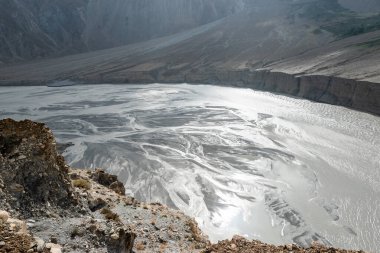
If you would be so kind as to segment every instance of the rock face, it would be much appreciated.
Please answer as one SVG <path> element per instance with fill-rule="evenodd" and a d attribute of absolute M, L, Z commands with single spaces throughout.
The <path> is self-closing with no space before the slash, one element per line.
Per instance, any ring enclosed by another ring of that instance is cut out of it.
<path fill-rule="evenodd" d="M 41 206 L 46 206 L 46 210 L 57 208 L 63 209 L 71 205 L 74 200 L 71 185 L 67 174 L 68 168 L 65 164 L 63 158 L 56 153 L 54 138 L 50 130 L 44 124 L 36 123 L 27 120 L 19 122 L 9 119 L 0 121 L 0 197 L 2 204 L 10 209 L 27 217 L 42 211 Z"/>
<path fill-rule="evenodd" d="M 121 195 L 125 195 L 125 189 L 123 184 L 119 181 L 118 180 L 116 176 L 108 174 L 104 170 L 100 169 L 96 169 L 94 173 L 92 175 L 91 179 L 97 182 L 102 185 L 107 187 L 119 194 Z"/>

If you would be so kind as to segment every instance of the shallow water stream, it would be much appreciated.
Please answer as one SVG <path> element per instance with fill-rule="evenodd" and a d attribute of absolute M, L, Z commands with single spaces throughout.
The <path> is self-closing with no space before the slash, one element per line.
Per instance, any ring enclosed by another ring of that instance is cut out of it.
<path fill-rule="evenodd" d="M 294 242 L 306 246 L 316 239 L 339 247 L 377 251 L 380 247 L 380 118 L 344 108 L 245 89 L 200 85 L 109 85 L 58 87 L 0 87 L 0 118 L 30 119 L 45 122 L 51 127 L 59 142 L 73 142 L 73 146 L 69 147 L 64 154 L 68 162 L 74 167 L 89 168 L 102 167 L 115 174 L 124 182 L 129 193 L 143 201 L 158 201 L 179 209 L 196 218 L 204 232 L 214 241 L 238 234 L 276 244 Z"/>

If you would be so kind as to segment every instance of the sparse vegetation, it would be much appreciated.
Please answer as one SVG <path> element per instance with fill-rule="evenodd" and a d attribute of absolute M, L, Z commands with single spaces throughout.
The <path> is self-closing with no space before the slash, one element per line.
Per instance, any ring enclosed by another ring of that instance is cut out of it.
<path fill-rule="evenodd" d="M 74 237 L 78 236 L 80 237 L 84 235 L 84 231 L 79 228 L 80 227 L 75 226 L 70 233 L 70 237 L 72 238 L 76 238 Z"/>
<path fill-rule="evenodd" d="M 72 183 L 74 187 L 82 188 L 87 190 L 91 189 L 91 184 L 88 180 L 84 179 L 75 179 L 77 180 L 73 180 Z"/>
<path fill-rule="evenodd" d="M 113 212 L 108 208 L 104 208 L 101 210 L 101 214 L 103 214 L 106 219 L 110 220 L 117 221 L 117 222 L 121 220 L 120 219 L 119 215 Z"/>

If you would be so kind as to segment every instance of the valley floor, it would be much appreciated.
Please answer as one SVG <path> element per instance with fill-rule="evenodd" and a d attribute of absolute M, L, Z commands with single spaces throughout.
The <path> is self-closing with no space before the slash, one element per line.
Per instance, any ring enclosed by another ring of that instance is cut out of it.
<path fill-rule="evenodd" d="M 68 252 L 206 252 L 352 252 L 315 245 L 306 250 L 293 245 L 275 247 L 255 241 L 250 242 L 241 237 L 235 237 L 230 241 L 226 240 L 212 246 L 202 233 L 193 219 L 176 210 L 172 210 L 158 203 L 143 203 L 124 195 L 124 187 L 115 176 L 110 175 L 99 169 L 94 171 L 74 170 L 65 165 L 62 157 L 56 153 L 55 141 L 50 130 L 44 125 L 26 120 L 19 122 L 8 119 L 0 121 L 0 183 L 0 210 L 0 248 L 0 252 L 49 252 L 53 253 Z"/>

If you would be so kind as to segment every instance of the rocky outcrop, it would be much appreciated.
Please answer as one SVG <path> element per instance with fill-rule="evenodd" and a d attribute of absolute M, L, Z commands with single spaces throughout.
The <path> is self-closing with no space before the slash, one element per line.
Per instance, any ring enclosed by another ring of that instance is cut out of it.
<path fill-rule="evenodd" d="M 10 119 L 0 121 L 0 202 L 8 210 L 16 214 L 21 214 L 25 217 L 57 210 L 63 210 L 71 205 L 75 202 L 75 198 L 72 193 L 72 188 L 68 176 L 68 166 L 65 164 L 62 156 L 57 155 L 54 138 L 50 130 L 43 124 L 33 122 L 28 120 L 19 122 Z"/>
<path fill-rule="evenodd" d="M 72 248 L 73 243 L 68 243 L 64 246 L 60 244 L 64 239 L 64 235 L 58 237 L 52 234 L 50 236 L 50 242 L 32 234 L 39 234 L 39 231 L 32 233 L 36 225 L 36 221 L 31 219 L 27 221 L 11 218 L 9 213 L 0 210 L 0 252 L 21 253 L 28 252 L 61 253 L 65 250 L 71 252 L 75 249 L 75 252 L 82 252 L 81 247 Z M 85 248 L 93 250 L 97 248 L 100 250 L 96 252 L 102 252 L 100 245 L 104 245 L 105 247 L 103 252 L 122 253 L 127 253 L 132 252 L 133 244 L 136 235 L 128 228 L 119 226 L 118 227 L 99 221 L 91 220 L 87 225 L 83 223 L 84 227 L 83 228 L 79 228 L 74 225 L 71 226 L 70 236 L 73 242 L 77 236 L 81 238 L 81 243 L 85 244 Z M 53 224 L 56 225 L 62 225 L 63 223 L 59 224 Z M 46 223 L 45 226 L 49 227 Z"/>
<path fill-rule="evenodd" d="M 310 248 L 305 249 L 293 244 L 286 245 L 282 246 L 276 246 L 268 244 L 263 243 L 259 241 L 250 241 L 243 237 L 239 236 L 234 236 L 231 240 L 227 240 L 221 241 L 214 245 L 209 246 L 203 253 L 221 252 L 228 253 L 236 253 L 234 252 L 245 253 L 261 252 L 272 253 L 284 252 L 303 253 L 352 253 L 357 251 L 355 251 L 337 249 L 330 247 L 328 248 L 322 245 L 317 244 L 313 244 Z"/>
<path fill-rule="evenodd" d="M 123 184 L 119 181 L 118 182 L 117 176 L 108 174 L 104 170 L 100 169 L 96 169 L 94 173 L 92 174 L 91 179 L 100 184 L 107 187 L 112 190 L 121 195 L 125 195 L 125 189 Z"/>

